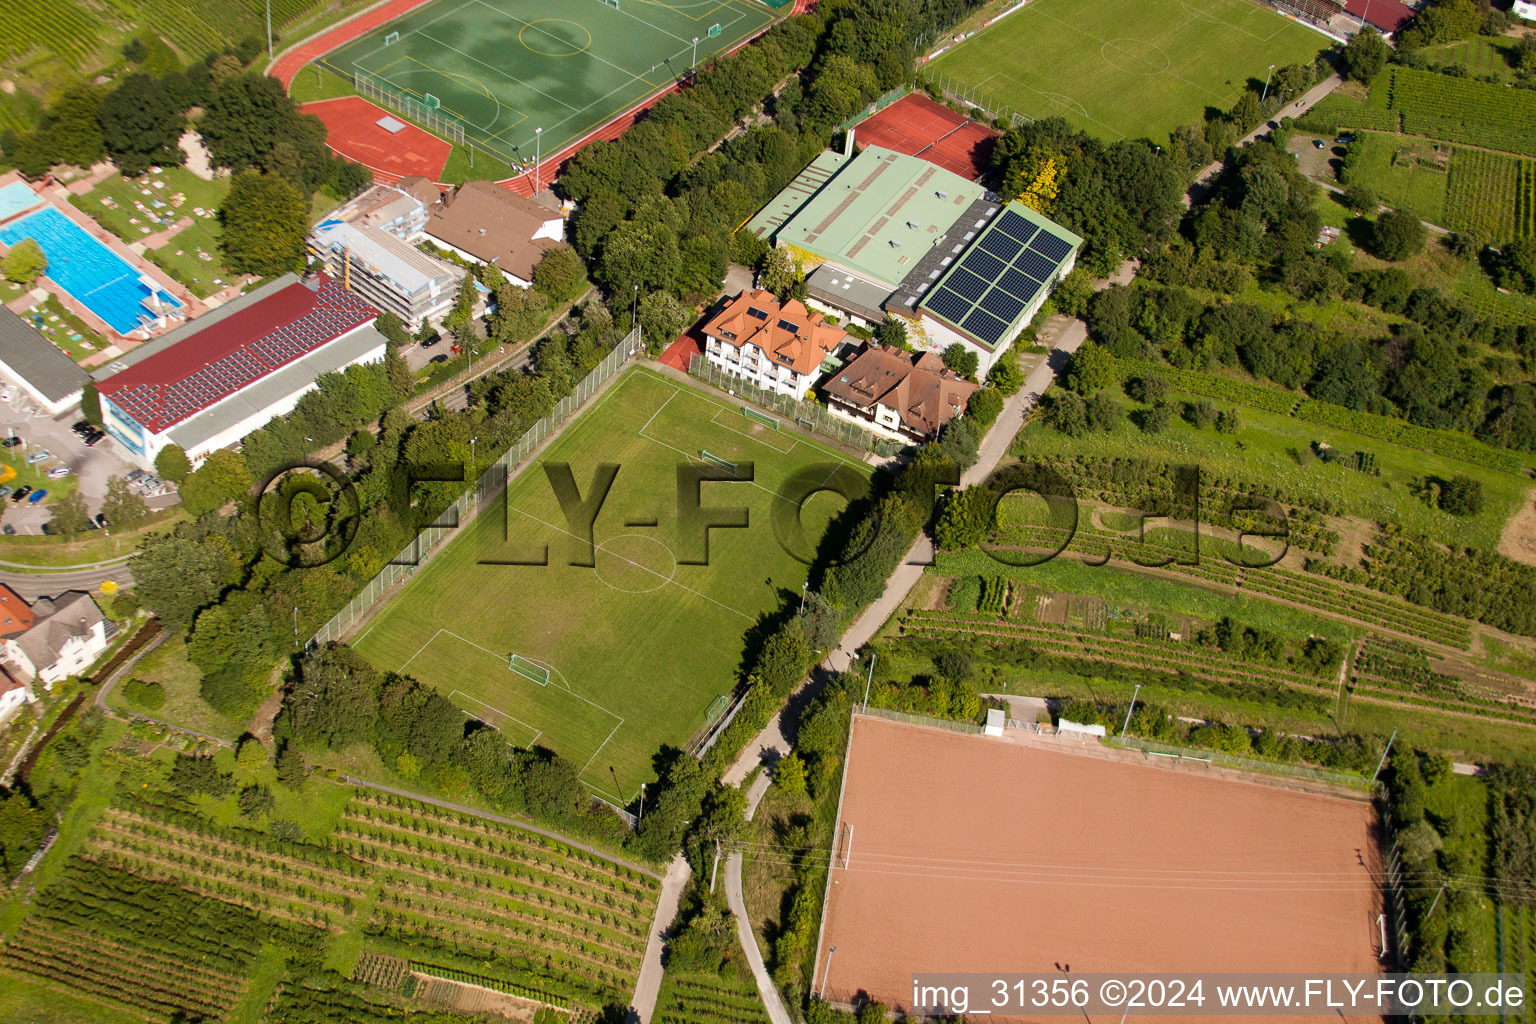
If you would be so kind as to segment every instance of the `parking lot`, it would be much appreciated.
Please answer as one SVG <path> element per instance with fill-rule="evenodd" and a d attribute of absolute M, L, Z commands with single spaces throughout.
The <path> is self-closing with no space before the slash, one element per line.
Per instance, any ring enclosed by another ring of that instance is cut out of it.
<path fill-rule="evenodd" d="M 0 437 L 20 437 L 23 443 L 13 448 L 14 452 L 32 456 L 45 451 L 49 456 L 33 463 L 20 465 L 17 478 L 5 482 L 14 488 L 24 485 L 57 492 L 57 480 L 48 478 L 47 473 L 59 467 L 67 467 L 93 516 L 100 511 L 110 477 L 128 477 L 137 467 L 110 436 L 89 447 L 70 427 L 81 418 L 77 411 L 56 420 L 35 407 L 23 392 L 18 391 L 9 401 L 0 401 Z M 52 515 L 51 498 L 38 505 L 12 502 L 8 496 L 5 500 L 3 523 L 20 535 L 38 535 Z M 147 504 L 154 509 L 169 507 L 179 499 L 172 489 L 167 493 L 146 497 Z"/>

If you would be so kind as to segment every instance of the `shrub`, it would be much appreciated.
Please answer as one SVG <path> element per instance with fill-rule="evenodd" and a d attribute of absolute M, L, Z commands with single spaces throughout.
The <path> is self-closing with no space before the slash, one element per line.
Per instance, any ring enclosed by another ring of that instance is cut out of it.
<path fill-rule="evenodd" d="M 1408 258 L 1423 250 L 1426 237 L 1426 231 L 1421 221 L 1410 211 L 1398 209 L 1382 214 L 1376 221 L 1372 234 L 1372 247 L 1376 255 L 1385 260 L 1400 261 Z"/>
<path fill-rule="evenodd" d="M 165 696 L 163 687 L 157 683 L 134 678 L 129 680 L 124 687 L 124 697 L 130 705 L 149 711 L 159 710 L 164 704 Z"/>

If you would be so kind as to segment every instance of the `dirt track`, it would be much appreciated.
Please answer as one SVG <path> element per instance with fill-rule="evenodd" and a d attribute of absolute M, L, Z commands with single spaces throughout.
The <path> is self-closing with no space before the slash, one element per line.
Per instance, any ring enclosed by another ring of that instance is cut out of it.
<path fill-rule="evenodd" d="M 841 868 L 847 835 L 841 829 L 822 949 L 836 944 L 827 995 L 847 998 L 860 989 L 895 1005 L 908 1001 L 913 972 L 1046 972 L 1069 963 L 1073 972 L 1377 971 L 1377 893 L 1371 807 L 1362 802 L 1058 752 L 1033 745 L 858 718 L 855 727 L 841 820 L 853 826 L 849 869 Z"/>
<path fill-rule="evenodd" d="M 1536 565 L 1536 488 L 1523 495 L 1521 506 L 1507 521 L 1500 539 L 1499 548 L 1500 553 L 1511 559 L 1530 565 Z"/>

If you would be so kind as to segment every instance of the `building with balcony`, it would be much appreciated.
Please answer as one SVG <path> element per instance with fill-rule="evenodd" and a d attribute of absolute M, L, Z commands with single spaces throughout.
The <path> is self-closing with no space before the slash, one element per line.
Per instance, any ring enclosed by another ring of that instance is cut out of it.
<path fill-rule="evenodd" d="M 704 325 L 705 355 L 709 362 L 728 374 L 739 377 L 761 388 L 801 400 L 815 381 L 824 359 L 848 341 L 843 329 L 827 323 L 822 315 L 793 300 L 781 303 L 771 291 L 744 291 Z"/>

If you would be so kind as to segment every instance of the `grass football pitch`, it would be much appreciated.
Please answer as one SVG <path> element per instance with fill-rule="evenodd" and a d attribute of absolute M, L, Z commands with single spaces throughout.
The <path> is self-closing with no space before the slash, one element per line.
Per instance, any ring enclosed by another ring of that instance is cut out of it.
<path fill-rule="evenodd" d="M 750 0 L 438 0 L 374 30 L 323 58 L 320 63 L 351 81 L 358 71 L 397 92 L 405 93 L 462 121 L 467 138 L 515 165 L 554 153 L 688 72 L 696 54 L 700 64 L 753 35 L 775 17 L 771 9 Z M 536 129 L 542 129 L 542 141 L 536 146 Z"/>
<path fill-rule="evenodd" d="M 1250 0 L 1036 0 L 939 57 L 930 67 L 936 74 L 978 92 L 977 102 L 1000 101 L 1033 118 L 1062 116 L 1082 130 L 1108 140 L 1145 137 L 1161 142 L 1178 125 L 1201 121 L 1208 107 L 1230 110 L 1250 80 L 1264 81 L 1269 64 L 1309 63 L 1331 40 Z"/>
<path fill-rule="evenodd" d="M 838 465 L 867 479 L 869 467 L 793 432 L 748 419 L 739 407 L 645 369 L 632 369 L 578 418 L 541 458 L 543 464 L 566 462 L 583 500 L 591 495 L 595 468 L 602 462 L 620 466 L 593 526 L 594 567 L 569 564 L 589 553 L 568 524 L 542 465 L 529 465 L 512 483 L 504 500 L 486 509 L 409 583 L 352 644 L 381 670 L 404 672 L 434 686 L 466 712 L 497 727 L 516 745 L 541 744 L 572 760 L 593 792 L 624 804 L 653 773 L 651 758 L 662 744 L 682 745 L 705 721 L 706 711 L 738 678 L 745 634 L 762 615 L 799 596 L 809 568 L 780 546 L 770 520 L 784 481 L 796 472 L 825 479 Z M 747 528 L 710 530 L 706 565 L 681 564 L 702 554 L 679 529 L 677 466 L 700 464 L 703 450 L 731 463 L 753 462 L 753 482 L 706 482 L 700 495 L 703 507 L 747 507 Z M 825 492 L 807 501 L 801 519 L 811 545 L 846 502 Z M 547 686 L 509 669 L 513 653 L 550 672 Z M 536 559 L 547 544 L 548 566 L 504 564 Z"/>

